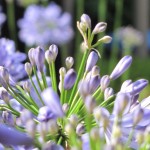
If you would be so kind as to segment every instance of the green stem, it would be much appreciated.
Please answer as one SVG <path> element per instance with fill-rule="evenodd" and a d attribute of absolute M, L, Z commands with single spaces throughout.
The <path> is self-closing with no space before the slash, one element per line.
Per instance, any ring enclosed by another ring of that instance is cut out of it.
<path fill-rule="evenodd" d="M 52 68 L 53 78 L 52 82 L 54 82 L 54 89 L 57 93 L 57 86 L 56 73 L 55 64 L 56 63 L 52 62 Z"/>
<path fill-rule="evenodd" d="M 47 88 L 48 87 L 46 79 L 44 72 L 41 72 L 43 82 L 44 86 L 44 88 Z"/>

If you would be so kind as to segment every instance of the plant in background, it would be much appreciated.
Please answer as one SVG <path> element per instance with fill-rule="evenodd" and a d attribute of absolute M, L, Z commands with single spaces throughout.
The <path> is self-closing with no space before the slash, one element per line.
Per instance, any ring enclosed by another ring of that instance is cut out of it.
<path fill-rule="evenodd" d="M 20 29 L 19 36 L 21 41 L 22 41 L 28 46 L 32 46 L 36 45 L 37 46 L 39 45 L 47 47 L 51 44 L 49 43 L 54 43 L 59 45 L 64 44 L 73 38 L 73 30 L 71 26 L 71 17 L 69 13 L 62 13 L 62 11 L 60 7 L 54 3 L 50 3 L 47 7 L 36 5 L 31 5 L 27 7 L 23 18 L 18 21 L 18 25 Z"/>
<path fill-rule="evenodd" d="M 7 68 L 0 66 L 0 82 L 3 87 L 0 90 L 0 96 L 3 101 L 0 105 L 1 112 L 0 137 L 0 142 L 7 147 L 26 149 L 41 149 L 74 150 L 79 149 L 79 150 L 122 149 L 138 148 L 143 149 L 150 147 L 149 132 L 149 127 L 150 121 L 149 117 L 150 113 L 149 107 L 150 102 L 148 97 L 141 102 L 138 101 L 139 93 L 147 86 L 148 81 L 144 79 L 140 79 L 134 82 L 127 80 L 122 84 L 120 91 L 116 93 L 110 85 L 111 81 L 116 79 L 122 75 L 130 66 L 132 62 L 132 56 L 124 56 L 116 66 L 110 75 L 100 75 L 100 69 L 96 64 L 99 58 L 100 54 L 96 48 L 99 44 L 111 42 L 111 37 L 107 36 L 104 36 L 94 43 L 95 34 L 96 35 L 102 32 L 106 29 L 107 24 L 103 22 L 98 23 L 92 31 L 90 16 L 83 14 L 80 22 L 77 22 L 77 26 L 84 40 L 83 44 L 84 52 L 80 67 L 76 72 L 73 68 L 74 60 L 72 57 L 67 57 L 65 61 L 66 65 L 65 67 L 61 67 L 59 71 L 59 81 L 56 80 L 55 61 L 58 53 L 58 49 L 56 45 L 51 45 L 48 50 L 44 51 L 44 49 L 40 47 L 30 49 L 28 55 L 30 62 L 25 63 L 25 69 L 28 75 L 29 79 L 25 81 L 11 85 Z M 44 71 L 45 63 L 46 61 L 47 70 L 47 74 Z M 47 75 L 51 78 L 51 82 L 49 82 Z"/>
<path fill-rule="evenodd" d="M 5 14 L 3 13 L 2 12 L 2 7 L 0 5 L 0 29 L 1 31 L 1 27 L 4 22 L 5 22 L 6 18 Z M 1 34 L 1 33 L 0 32 L 0 34 Z"/>

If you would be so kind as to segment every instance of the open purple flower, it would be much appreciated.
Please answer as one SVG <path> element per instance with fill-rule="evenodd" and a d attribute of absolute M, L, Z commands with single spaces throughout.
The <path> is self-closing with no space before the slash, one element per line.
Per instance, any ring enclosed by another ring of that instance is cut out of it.
<path fill-rule="evenodd" d="M 4 38 L 1 38 L 0 41 L 0 66 L 4 66 L 9 72 L 13 79 L 16 81 L 24 77 L 25 77 L 26 73 L 24 69 L 24 64 L 22 63 L 26 58 L 26 54 L 20 52 L 16 52 L 15 44 L 14 41 Z"/>
<path fill-rule="evenodd" d="M 25 42 L 26 45 L 30 46 L 34 45 L 38 45 L 45 46 L 50 44 L 51 43 L 59 44 L 63 44 L 69 41 L 73 36 L 73 31 L 71 25 L 71 17 L 69 13 L 62 13 L 62 11 L 60 7 L 54 3 L 51 3 L 46 7 L 35 5 L 30 5 L 26 10 L 23 18 L 19 20 L 18 25 L 20 28 L 19 36 L 22 41 Z"/>

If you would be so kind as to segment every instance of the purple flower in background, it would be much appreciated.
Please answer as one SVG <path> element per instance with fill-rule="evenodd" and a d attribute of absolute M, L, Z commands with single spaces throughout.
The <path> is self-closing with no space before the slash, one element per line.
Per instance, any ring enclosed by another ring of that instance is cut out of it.
<path fill-rule="evenodd" d="M 50 44 L 51 43 L 59 44 L 63 44 L 69 41 L 73 36 L 73 31 L 71 25 L 71 17 L 69 13 L 62 13 L 61 8 L 57 5 L 55 3 L 51 3 L 46 7 L 35 5 L 30 5 L 26 10 L 23 18 L 19 20 L 18 25 L 20 28 L 19 36 L 22 41 L 25 42 L 26 45 L 30 46 L 34 45 L 38 45 L 45 46 Z"/>
<path fill-rule="evenodd" d="M 26 75 L 26 73 L 24 69 L 24 64 L 22 62 L 26 59 L 26 55 L 23 53 L 19 52 L 15 52 L 15 50 L 16 50 L 14 41 L 4 38 L 1 38 L 0 41 L 0 66 L 4 66 L 9 72 L 12 78 L 16 81 L 22 78 Z"/>
<path fill-rule="evenodd" d="M 0 7 L 0 29 L 1 27 L 1 26 L 4 22 L 6 19 L 5 13 L 4 15 L 1 11 L 2 11 L 1 5 Z"/>

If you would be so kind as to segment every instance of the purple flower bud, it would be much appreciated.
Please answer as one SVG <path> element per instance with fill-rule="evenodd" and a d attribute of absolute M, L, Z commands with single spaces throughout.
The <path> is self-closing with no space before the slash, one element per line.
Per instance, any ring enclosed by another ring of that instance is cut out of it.
<path fill-rule="evenodd" d="M 52 44 L 49 48 L 50 52 L 51 51 L 53 55 L 53 60 L 55 61 L 56 58 L 58 54 L 58 47 L 54 44 Z"/>
<path fill-rule="evenodd" d="M 16 146 L 19 145 L 31 146 L 31 145 L 33 141 L 32 139 L 25 134 L 18 131 L 13 128 L 10 127 L 2 124 L 0 124 L 0 143 L 7 145 L 11 146 L 10 145 Z"/>
<path fill-rule="evenodd" d="M 3 111 L 2 116 L 4 123 L 5 123 L 11 126 L 14 126 L 15 122 L 15 121 L 11 112 L 7 111 Z"/>
<path fill-rule="evenodd" d="M 77 115 L 72 114 L 69 119 L 69 124 L 70 122 L 72 126 L 75 127 L 76 127 L 79 121 L 79 119 Z"/>
<path fill-rule="evenodd" d="M 98 60 L 98 55 L 96 51 L 93 51 L 91 52 L 90 53 L 87 60 L 86 66 L 86 70 L 87 72 L 91 71 L 91 70 L 93 67 L 93 65 L 94 67 Z"/>
<path fill-rule="evenodd" d="M 127 80 L 125 81 L 124 81 L 122 85 L 120 90 L 121 92 L 125 92 L 127 88 L 132 82 L 132 80 Z"/>
<path fill-rule="evenodd" d="M 94 66 L 91 71 L 92 75 L 93 76 L 100 75 L 100 68 L 98 66 Z"/>
<path fill-rule="evenodd" d="M 66 60 L 66 67 L 69 69 L 73 66 L 74 62 L 74 61 L 73 57 L 67 57 Z"/>
<path fill-rule="evenodd" d="M 86 97 L 84 101 L 85 105 L 86 108 L 89 113 L 92 113 L 94 109 L 96 106 L 96 102 L 92 96 L 90 95 Z"/>
<path fill-rule="evenodd" d="M 83 124 L 81 123 L 79 123 L 76 128 L 76 132 L 80 137 L 84 132 L 85 134 L 85 128 Z"/>
<path fill-rule="evenodd" d="M 107 75 L 106 75 L 102 77 L 101 80 L 101 90 L 103 91 L 109 86 L 110 82 L 110 77 Z"/>
<path fill-rule="evenodd" d="M 30 82 L 29 81 L 25 81 L 23 84 L 23 89 L 28 93 L 32 92 L 31 91 L 31 87 L 32 89 Z"/>
<path fill-rule="evenodd" d="M 114 80 L 116 79 L 124 73 L 130 66 L 132 62 L 132 57 L 130 56 L 124 56 L 119 62 L 114 69 L 110 76 L 111 79 Z"/>
<path fill-rule="evenodd" d="M 45 57 L 45 52 L 44 51 L 41 47 L 37 47 L 36 50 L 35 55 L 35 59 L 36 65 L 39 71 L 42 72 L 43 72 L 44 65 Z"/>
<path fill-rule="evenodd" d="M 104 94 L 104 99 L 106 100 L 110 97 L 114 95 L 114 90 L 110 87 L 109 87 L 105 89 Z"/>
<path fill-rule="evenodd" d="M 86 14 L 83 14 L 81 17 L 81 22 L 82 22 L 88 27 L 86 28 L 91 28 L 91 21 L 90 17 Z"/>
<path fill-rule="evenodd" d="M 73 70 L 75 69 L 70 69 L 66 74 L 64 78 L 64 89 L 67 90 L 71 89 L 74 84 L 76 80 L 76 78 L 77 76 L 75 71 Z"/>
<path fill-rule="evenodd" d="M 100 32 L 104 32 L 106 30 L 107 24 L 108 23 L 102 22 L 98 22 L 100 23 L 96 24 L 95 28 L 94 28 L 92 33 L 94 34 L 98 34 Z"/>
<path fill-rule="evenodd" d="M 79 91 L 80 95 L 84 98 L 89 94 L 90 94 L 89 89 L 88 81 L 84 80 L 81 80 L 79 83 L 78 88 L 79 86 Z"/>
<path fill-rule="evenodd" d="M 32 74 L 32 65 L 28 62 L 26 62 L 25 65 L 25 71 L 27 72 L 28 76 L 31 76 Z"/>
<path fill-rule="evenodd" d="M 134 111 L 133 116 L 133 125 L 135 126 L 136 125 L 142 120 L 144 112 L 142 108 L 138 108 Z"/>
<path fill-rule="evenodd" d="M 28 52 L 28 56 L 30 61 L 33 67 L 34 66 L 36 65 L 35 60 L 35 51 L 37 51 L 33 48 L 31 48 Z"/>
<path fill-rule="evenodd" d="M 116 98 L 115 101 L 114 105 L 113 114 L 118 115 L 116 116 L 120 115 L 119 116 L 123 114 L 125 114 L 129 111 L 131 104 L 131 96 L 129 94 L 125 93 L 119 93 Z"/>
<path fill-rule="evenodd" d="M 3 88 L 3 89 L 0 90 L 0 98 L 5 101 L 6 104 L 8 104 L 10 99 L 10 96 L 7 91 Z"/>
<path fill-rule="evenodd" d="M 99 87 L 100 83 L 100 79 L 101 80 L 99 75 L 95 75 L 97 76 L 92 76 L 89 81 L 89 85 L 88 83 L 89 87 L 89 92 L 91 93 L 95 92 L 95 90 Z"/>
<path fill-rule="evenodd" d="M 46 105 L 47 106 L 48 106 L 51 111 L 57 116 L 55 117 L 63 117 L 64 115 L 61 104 L 60 105 L 60 100 L 58 95 L 55 93 L 51 87 L 48 88 L 42 92 L 41 97 L 42 95 L 43 100 Z"/>
<path fill-rule="evenodd" d="M 39 110 L 39 113 L 37 117 L 38 120 L 41 121 L 46 121 L 46 122 L 51 119 L 55 119 L 56 117 L 54 113 L 52 112 L 48 106 L 43 106 L 45 107 L 41 107 Z"/>
<path fill-rule="evenodd" d="M 64 113 L 68 113 L 67 112 L 69 108 L 69 105 L 66 103 L 64 103 L 62 107 Z"/>
<path fill-rule="evenodd" d="M 134 82 L 128 86 L 127 87 L 125 91 L 126 92 L 132 94 L 130 95 L 135 95 L 141 92 L 148 84 L 148 80 L 144 79 L 140 79 Z"/>
<path fill-rule="evenodd" d="M 9 74 L 7 69 L 1 66 L 0 67 L 0 83 L 3 87 L 7 89 L 9 82 Z"/>

